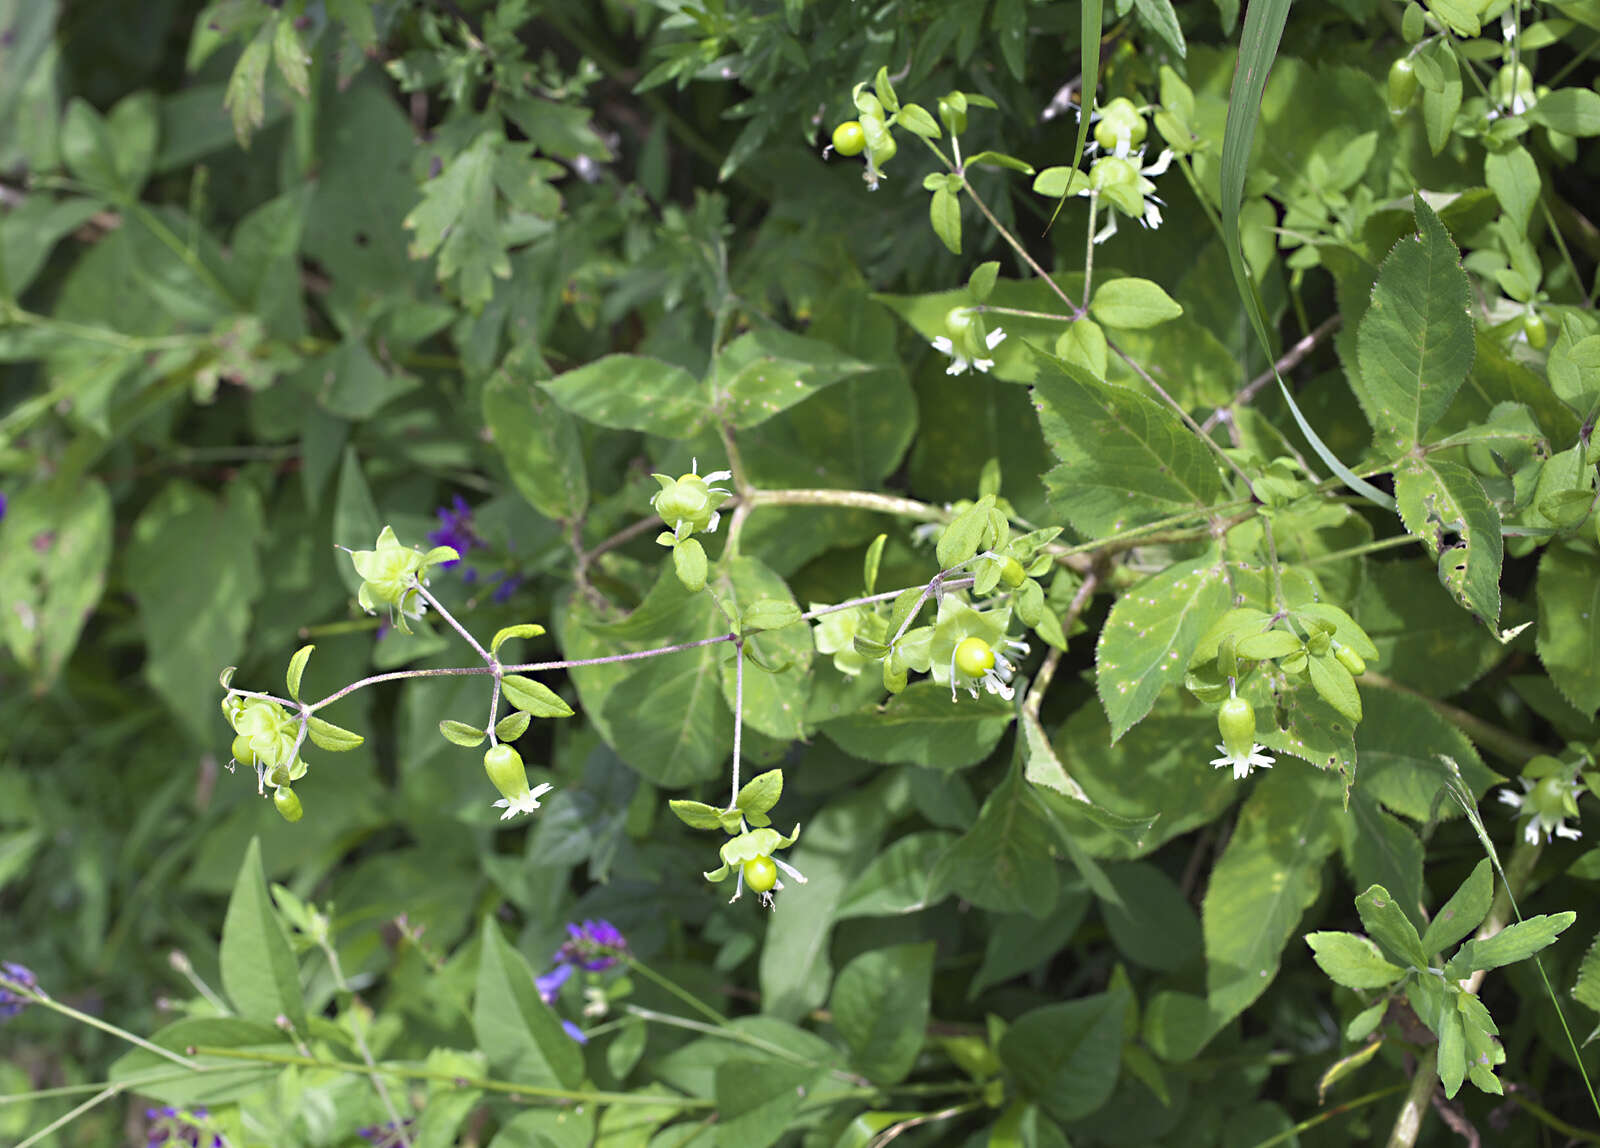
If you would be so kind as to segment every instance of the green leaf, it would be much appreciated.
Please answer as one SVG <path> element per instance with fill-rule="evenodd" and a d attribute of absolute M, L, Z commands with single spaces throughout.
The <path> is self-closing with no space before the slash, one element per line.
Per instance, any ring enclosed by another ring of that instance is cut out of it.
<path fill-rule="evenodd" d="M 989 513 L 995 506 L 995 495 L 989 494 L 980 498 L 955 517 L 942 531 L 936 549 L 936 556 L 941 569 L 949 570 L 969 560 L 978 552 L 988 525 Z"/>
<path fill-rule="evenodd" d="M 1096 689 L 1111 725 L 1113 743 L 1149 713 L 1164 688 L 1181 682 L 1200 639 L 1230 606 L 1231 595 L 1219 557 L 1215 554 L 1177 564 L 1148 579 L 1117 600 L 1101 632 L 1096 649 Z"/>
<path fill-rule="evenodd" d="M 1106 874 L 1117 895 L 1118 901 L 1103 900 L 1099 909 L 1117 949 L 1130 960 L 1145 967 L 1172 973 L 1200 959 L 1203 945 L 1200 919 L 1175 881 L 1154 864 L 1142 861 L 1106 866 Z"/>
<path fill-rule="evenodd" d="M 669 802 L 669 807 L 679 819 L 692 828 L 704 830 L 723 829 L 723 811 L 704 803 L 682 799 L 674 799 Z"/>
<path fill-rule="evenodd" d="M 759 632 L 745 638 L 745 660 L 765 669 L 744 668 L 743 721 L 750 727 L 770 737 L 791 740 L 806 736 L 805 714 L 810 700 L 811 668 L 816 653 L 809 627 L 786 624 L 784 618 L 798 619 L 799 611 L 784 580 L 758 559 L 741 555 L 722 562 L 716 583 L 725 603 L 741 612 L 747 620 L 753 616 Z M 730 712 L 734 708 L 737 692 L 736 661 L 731 656 L 719 662 L 723 699 Z"/>
<path fill-rule="evenodd" d="M 947 186 L 940 186 L 933 191 L 930 200 L 930 221 L 934 231 L 952 253 L 959 255 L 961 251 L 961 230 L 960 199 Z"/>
<path fill-rule="evenodd" d="M 514 742 L 524 734 L 531 723 L 531 715 L 522 711 L 514 711 L 498 721 L 494 726 L 496 739 L 501 742 Z"/>
<path fill-rule="evenodd" d="M 494 279 L 509 279 L 512 266 L 502 237 L 497 213 L 496 172 L 507 142 L 495 132 L 484 131 L 447 163 L 439 174 L 423 184 L 421 202 L 405 217 L 404 226 L 415 233 L 408 249 L 414 259 L 437 255 L 437 276 L 442 283 L 458 278 L 462 299 L 473 310 L 488 302 L 494 294 Z"/>
<path fill-rule="evenodd" d="M 840 920 L 852 917 L 892 916 L 917 912 L 934 904 L 935 894 L 931 880 L 936 863 L 956 839 L 953 833 L 931 830 L 909 834 L 896 840 L 880 853 L 846 890 L 835 915 Z"/>
<path fill-rule="evenodd" d="M 1183 315 L 1183 308 L 1158 285 L 1146 278 L 1122 277 L 1102 281 L 1095 291 L 1090 307 L 1095 318 L 1110 328 L 1143 329 L 1154 327 Z"/>
<path fill-rule="evenodd" d="M 584 420 L 614 429 L 637 430 L 676 439 L 688 438 L 702 426 L 710 415 L 709 395 L 704 385 L 679 366 L 642 356 L 612 354 L 538 385 L 564 409 Z"/>
<path fill-rule="evenodd" d="M 490 652 L 497 655 L 502 645 L 507 641 L 513 639 L 532 639 L 543 635 L 546 631 L 542 625 L 531 623 L 524 623 L 503 627 L 495 632 L 490 644 Z"/>
<path fill-rule="evenodd" d="M 313 744 L 327 752 L 343 752 L 355 749 L 364 743 L 364 737 L 311 714 L 308 720 L 308 735 Z"/>
<path fill-rule="evenodd" d="M 538 1087 L 572 1089 L 579 1087 L 585 1075 L 580 1047 L 566 1034 L 556 1016 L 542 1001 L 534 984 L 534 974 L 521 954 L 506 941 L 492 916 L 485 916 L 480 934 L 480 952 L 472 1018 L 474 1036 L 491 1063 L 514 1081 Z"/>
<path fill-rule="evenodd" d="M 682 540 L 673 547 L 672 558 L 675 574 L 685 589 L 692 593 L 697 593 L 705 588 L 708 574 L 708 561 L 702 545 L 697 539 L 691 537 Z"/>
<path fill-rule="evenodd" d="M 923 1046 L 929 1011 L 935 947 L 932 941 L 888 946 L 865 952 L 848 963 L 836 977 L 830 1001 L 836 1027 L 850 1049 L 854 1066 L 876 1084 L 894 1084 L 908 1076 Z"/>
<path fill-rule="evenodd" d="M 501 684 L 503 694 L 508 702 L 518 709 L 540 718 L 567 717 L 573 714 L 572 708 L 553 691 L 539 682 L 521 675 L 512 674 L 502 677 Z"/>
<path fill-rule="evenodd" d="M 1497 630 L 1500 611 L 1500 576 L 1503 554 L 1500 515 L 1488 498 L 1478 477 L 1463 465 L 1434 456 L 1405 458 L 1395 469 L 1396 500 L 1400 516 L 1408 532 L 1421 539 L 1439 569 L 1440 580 L 1460 604 L 1492 630 Z M 1447 533 L 1457 537 L 1448 542 Z"/>
<path fill-rule="evenodd" d="M 1582 327 L 1564 322 L 1561 333 L 1551 350 L 1547 362 L 1547 371 L 1550 387 L 1573 410 L 1586 414 L 1600 398 L 1600 335 L 1581 335 Z"/>
<path fill-rule="evenodd" d="M 1490 970 L 1523 960 L 1542 950 L 1575 921 L 1577 913 L 1568 911 L 1554 914 L 1541 914 L 1508 926 L 1490 938 L 1466 940 L 1445 968 L 1446 978 L 1463 978 L 1475 971 Z"/>
<path fill-rule="evenodd" d="M 481 398 L 484 421 L 519 493 L 540 513 L 552 519 L 569 520 L 581 515 L 588 504 L 589 491 L 581 438 L 575 419 L 530 381 L 515 379 L 502 369 L 485 384 Z"/>
<path fill-rule="evenodd" d="M 1069 883 L 1063 887 L 1058 902 L 1048 917 L 1042 920 L 1028 914 L 993 915 L 989 918 L 983 962 L 974 976 L 966 996 L 974 1001 L 987 988 L 1011 979 L 1049 962 L 1066 947 L 1087 914 L 1092 899 L 1082 883 Z"/>
<path fill-rule="evenodd" d="M 1053 859 L 1054 827 L 1034 788 L 1023 780 L 1020 769 L 1013 768 L 987 798 L 974 825 L 942 856 L 935 867 L 930 884 L 940 898 L 951 891 L 976 905 L 995 912 L 1024 912 L 1041 919 L 1053 910 L 1059 891 L 1059 878 Z"/>
<path fill-rule="evenodd" d="M 1500 152 L 1489 152 L 1485 159 L 1485 180 L 1507 215 L 1516 225 L 1518 231 L 1526 233 L 1541 192 L 1541 181 L 1537 165 L 1528 151 L 1519 145 Z M 1595 100 L 1600 105 L 1600 95 Z"/>
<path fill-rule="evenodd" d="M 72 482 L 60 480 L 25 487 L 11 499 L 6 515 L 0 519 L 0 609 L 0 632 L 15 659 L 32 674 L 36 687 L 42 689 L 54 681 L 74 649 L 103 592 L 112 548 L 112 502 L 105 485 L 94 479 Z M 207 678 L 239 651 L 237 642 L 216 643 L 230 651 L 203 665 Z M 152 654 L 163 653 L 179 634 L 165 633 Z M 165 631 L 170 620 L 164 608 L 158 626 Z M 246 595 L 253 579 L 247 573 L 240 593 Z M 150 580 L 135 577 L 135 585 L 151 589 Z M 194 587 L 206 602 L 204 584 Z M 198 704 L 199 695 L 181 691 Z M 205 692 L 215 693 L 208 679 Z M 216 714 L 207 713 L 207 726 Z"/>
<path fill-rule="evenodd" d="M 1338 782 L 1332 775 L 1279 767 L 1257 781 L 1238 816 L 1234 831 L 1212 873 L 1201 909 L 1207 964 L 1206 979 L 1210 1034 L 1254 1002 L 1270 984 L 1303 913 L 1320 892 L 1326 859 L 1338 844 Z"/>
<path fill-rule="evenodd" d="M 1447 800 L 1437 805 L 1447 774 L 1437 756 L 1442 753 L 1459 762 L 1463 775 L 1475 796 L 1481 796 L 1500 776 L 1487 769 L 1469 739 L 1419 698 L 1389 690 L 1369 689 L 1364 704 L 1364 720 L 1356 731 L 1360 763 L 1360 785 L 1389 808 L 1417 822 L 1459 815 L 1455 803 Z"/>
<path fill-rule="evenodd" d="M 483 742 L 487 735 L 485 731 L 462 722 L 451 719 L 446 719 L 439 722 L 439 731 L 444 738 L 454 744 L 467 748 L 474 748 Z"/>
<path fill-rule="evenodd" d="M 917 136 L 930 139 L 939 139 L 942 133 L 938 123 L 932 115 L 918 104 L 907 104 L 902 107 L 897 116 L 896 123 Z"/>
<path fill-rule="evenodd" d="M 717 1108 L 716 1143 L 719 1148 L 768 1148 L 782 1137 L 793 1121 L 807 1092 L 820 1071 L 817 1067 L 776 1060 L 732 1059 L 718 1065 L 714 1073 Z"/>
<path fill-rule="evenodd" d="M 1538 603 L 1537 649 L 1540 660 L 1563 697 L 1584 714 L 1593 715 L 1600 706 L 1600 563 L 1589 553 L 1566 546 L 1548 548 L 1540 559 L 1536 588 Z"/>
<path fill-rule="evenodd" d="M 820 339 L 801 336 L 772 326 L 739 336 L 719 352 L 712 374 L 714 382 L 713 407 L 737 430 L 755 427 L 823 390 L 877 368 Z"/>
<path fill-rule="evenodd" d="M 1100 537 L 1188 510 L 1203 511 L 1222 495 L 1222 483 L 1212 454 L 1166 409 L 1132 390 L 1099 382 L 1082 369 L 1052 357 L 1040 356 L 1042 366 L 1034 390 L 1043 435 L 1061 464 L 1044 476 L 1053 506 L 1085 537 Z"/>
<path fill-rule="evenodd" d="M 1186 43 L 1171 0 L 1134 0 L 1134 9 L 1142 23 L 1170 46 L 1179 58 L 1186 57 Z"/>
<path fill-rule="evenodd" d="M 201 1067 L 202 1072 L 179 1072 L 169 1059 L 142 1048 L 134 1048 L 113 1062 L 108 1074 L 110 1082 L 165 1104 L 186 1106 L 227 1104 L 260 1092 L 286 1071 L 281 1064 L 253 1062 L 230 1056 L 203 1054 L 188 1055 L 187 1050 L 200 1045 L 242 1053 L 263 1053 L 278 1057 L 293 1050 L 287 1034 L 272 1024 L 233 1017 L 190 1017 L 162 1027 L 148 1038 L 151 1044 L 184 1056 Z"/>
<path fill-rule="evenodd" d="M 310 656 L 315 648 L 315 644 L 302 647 L 293 655 L 289 664 L 286 676 L 286 683 L 290 697 L 297 701 L 300 701 L 300 690 L 303 673 Z"/>
<path fill-rule="evenodd" d="M 800 620 L 801 612 L 793 602 L 762 598 L 757 600 L 743 610 L 741 617 L 741 632 L 746 634 L 780 629 L 794 624 Z"/>
<path fill-rule="evenodd" d="M 1382 264 L 1369 306 L 1358 332 L 1360 399 L 1374 431 L 1385 447 L 1409 449 L 1440 419 L 1470 370 L 1475 352 L 1467 277 L 1460 264 L 1460 255 L 1442 223 L 1419 196 L 1414 200 L 1418 234 L 1400 240 Z"/>
<path fill-rule="evenodd" d="M 1423 89 L 1423 120 L 1430 150 L 1436 155 L 1442 151 L 1451 137 L 1462 102 L 1464 87 L 1458 59 L 1448 43 L 1441 40 L 1425 45 L 1417 57 L 1419 64 L 1425 59 L 1433 62 L 1437 68 L 1437 82 L 1431 83 L 1429 75 L 1419 66 L 1418 73 Z"/>
<path fill-rule="evenodd" d="M 999 1043 L 999 1054 L 1024 1093 L 1034 1098 L 1051 1116 L 1064 1123 L 1084 1118 L 1109 1100 L 1119 1076 L 1124 1019 L 1129 1001 L 1125 992 L 1118 990 L 1030 1010 L 1012 1023 Z"/>
<path fill-rule="evenodd" d="M 962 695 L 960 702 L 952 701 L 949 690 L 929 680 L 913 683 L 878 710 L 852 714 L 823 723 L 821 731 L 846 752 L 861 759 L 886 764 L 909 764 L 944 770 L 966 768 L 987 758 L 1014 719 L 1013 705 L 986 693 L 976 700 Z"/>
<path fill-rule="evenodd" d="M 780 768 L 763 772 L 750 780 L 740 789 L 733 804 L 746 815 L 764 815 L 777 804 L 783 790 L 783 773 Z"/>
<path fill-rule="evenodd" d="M 308 66 L 310 59 L 296 27 L 296 19 L 281 11 L 275 18 L 273 46 L 274 59 L 285 82 L 302 97 L 308 97 L 310 81 Z"/>
<path fill-rule="evenodd" d="M 1385 960 L 1374 943 L 1366 938 L 1344 932 L 1316 932 L 1306 935 L 1306 941 L 1312 950 L 1317 964 L 1335 982 L 1348 988 L 1360 990 L 1385 988 L 1405 976 L 1405 970 Z"/>
<path fill-rule="evenodd" d="M 1454 945 L 1475 930 L 1488 914 L 1492 903 L 1494 887 L 1491 861 L 1486 857 L 1477 864 L 1470 875 L 1437 912 L 1429 923 L 1421 940 L 1422 951 L 1431 957 Z"/>
<path fill-rule="evenodd" d="M 229 78 L 224 106 L 231 112 L 236 136 L 241 147 L 247 150 L 254 130 L 261 126 L 265 117 L 265 84 L 274 30 L 273 21 L 264 21 L 242 52 Z"/>
<path fill-rule="evenodd" d="M 1584 137 L 1600 135 L 1600 96 L 1588 89 L 1574 87 L 1561 89 L 1548 93 L 1523 114 L 1525 119 L 1570 136 Z"/>
<path fill-rule="evenodd" d="M 973 301 L 980 304 L 986 301 L 994 289 L 1000 265 L 998 261 L 988 261 L 978 265 L 969 276 L 968 291 Z"/>
<path fill-rule="evenodd" d="M 219 954 L 223 987 L 234 1007 L 243 1018 L 274 1026 L 278 1017 L 287 1017 L 298 1032 L 306 1032 L 307 1020 L 298 967 L 268 892 L 261 862 L 259 839 L 252 838 L 240 867 L 224 922 Z"/>
<path fill-rule="evenodd" d="M 1382 946 L 1386 952 L 1410 966 L 1420 969 L 1428 967 L 1428 960 L 1414 926 L 1388 891 L 1380 885 L 1373 885 L 1356 898 L 1356 906 L 1366 932 Z"/>
<path fill-rule="evenodd" d="M 1361 699 L 1352 675 L 1332 654 L 1309 657 L 1310 680 L 1317 694 L 1335 710 L 1355 723 L 1359 723 L 1362 715 Z"/>
<path fill-rule="evenodd" d="M 1583 957 L 1571 993 L 1572 997 L 1581 1004 L 1595 1012 L 1600 1013 L 1600 934 L 1598 934 Z M 1600 1028 L 1591 1034 L 1584 1042 L 1585 1046 L 1594 1040 Z"/>

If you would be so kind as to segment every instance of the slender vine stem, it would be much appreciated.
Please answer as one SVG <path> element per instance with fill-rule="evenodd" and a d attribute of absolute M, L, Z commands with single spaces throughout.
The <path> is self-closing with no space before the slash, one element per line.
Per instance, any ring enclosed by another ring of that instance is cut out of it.
<path fill-rule="evenodd" d="M 1410 1085 L 1387 1142 L 1387 1148 L 1413 1148 L 1429 1107 L 1430 1098 L 1438 1083 L 1436 1068 L 1437 1046 L 1429 1046 L 1418 1058 Z"/>
<path fill-rule="evenodd" d="M 395 1130 L 397 1148 L 411 1148 L 403 1120 L 380 1074 L 364 1033 L 362 1019 L 358 1016 L 348 1025 L 362 1059 L 369 1071 L 368 1078 Z M 336 949 L 321 930 L 315 940 L 327 960 L 330 972 L 339 990 L 351 998 L 352 1005 L 355 1005 L 355 994 L 344 974 Z"/>
<path fill-rule="evenodd" d="M 157 1045 L 133 1033 L 62 1003 L 47 995 L 0 974 L 0 986 L 14 995 L 86 1025 L 97 1029 L 189 1070 L 196 1070 L 199 1066 L 186 1057 Z"/>

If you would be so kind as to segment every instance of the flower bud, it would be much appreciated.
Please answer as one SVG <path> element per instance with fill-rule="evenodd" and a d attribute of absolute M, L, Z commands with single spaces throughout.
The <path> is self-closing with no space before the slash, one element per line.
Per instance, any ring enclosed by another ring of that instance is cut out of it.
<path fill-rule="evenodd" d="M 273 798 L 274 804 L 281 816 L 289 823 L 295 823 L 301 820 L 303 816 L 303 806 L 297 794 L 289 786 L 281 786 L 275 790 Z"/>
<path fill-rule="evenodd" d="M 1218 726 L 1225 751 L 1236 756 L 1247 756 L 1253 751 L 1256 728 L 1256 720 L 1253 707 L 1249 701 L 1236 695 L 1224 700 L 1218 712 Z"/>
<path fill-rule="evenodd" d="M 487 775 L 496 788 L 506 799 L 513 801 L 530 792 L 524 763 L 519 753 L 511 746 L 502 743 L 490 747 L 485 753 L 484 764 Z"/>

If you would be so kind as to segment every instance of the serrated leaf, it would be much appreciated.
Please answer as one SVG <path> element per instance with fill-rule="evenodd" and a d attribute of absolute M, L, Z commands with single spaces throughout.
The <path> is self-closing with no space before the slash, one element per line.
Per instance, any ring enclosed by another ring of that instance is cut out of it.
<path fill-rule="evenodd" d="M 1345 932 L 1316 932 L 1306 935 L 1306 941 L 1312 950 L 1317 964 L 1335 982 L 1346 987 L 1359 990 L 1384 988 L 1400 980 L 1405 974 L 1405 970 L 1385 960 L 1374 943 L 1366 938 Z"/>
<path fill-rule="evenodd" d="M 1428 961 L 1415 928 L 1386 889 L 1379 885 L 1373 885 L 1356 898 L 1356 906 L 1366 932 L 1390 954 L 1408 965 L 1419 969 L 1428 967 Z"/>
<path fill-rule="evenodd" d="M 1135 330 L 1154 327 L 1182 316 L 1184 309 L 1153 281 L 1135 277 L 1121 277 L 1102 281 L 1095 291 L 1090 307 L 1095 319 L 1109 327 Z"/>
<path fill-rule="evenodd" d="M 297 1030 L 305 1033 L 307 1022 L 297 963 L 274 909 L 265 881 L 258 839 L 252 838 L 245 854 L 229 902 L 220 942 L 220 967 L 224 991 L 241 1017 L 273 1026 L 278 1017 L 287 1017 Z"/>
<path fill-rule="evenodd" d="M 467 748 L 473 748 L 482 743 L 487 736 L 485 731 L 465 723 L 451 719 L 446 719 L 439 722 L 439 731 L 444 738 L 454 744 Z"/>
<path fill-rule="evenodd" d="M 319 748 L 331 752 L 343 752 L 355 749 L 364 743 L 364 737 L 311 714 L 307 721 L 309 739 Z"/>
<path fill-rule="evenodd" d="M 1222 483 L 1211 454 L 1170 412 L 1132 390 L 1099 382 L 1082 368 L 1043 355 L 1035 389 L 1041 428 L 1060 464 L 1044 477 L 1054 506 L 1086 537 L 1099 537 L 1188 510 L 1204 511 L 1222 494 Z"/>
<path fill-rule="evenodd" d="M 501 681 L 502 692 L 510 704 L 536 717 L 546 718 L 571 716 L 574 711 L 556 694 L 543 684 L 522 675 L 504 675 Z"/>
<path fill-rule="evenodd" d="M 273 54 L 280 73 L 288 85 L 303 98 L 309 94 L 309 57 L 295 24 L 295 19 L 280 12 L 276 17 L 273 44 Z"/>
<path fill-rule="evenodd" d="M 1593 715 L 1600 706 L 1600 564 L 1592 555 L 1571 547 L 1551 546 L 1540 559 L 1536 586 L 1538 605 L 1537 652 L 1557 691 L 1585 715 Z"/>
<path fill-rule="evenodd" d="M 1474 931 L 1487 915 L 1492 903 L 1494 887 L 1491 861 L 1486 858 L 1479 862 L 1470 875 L 1439 910 L 1428 924 L 1421 941 L 1422 951 L 1430 956 L 1443 952 Z"/>
<path fill-rule="evenodd" d="M 304 670 L 311 654 L 315 650 L 315 645 L 307 645 L 299 649 L 292 657 L 286 673 L 286 682 L 289 696 L 299 702 L 301 682 Z"/>
<path fill-rule="evenodd" d="M 1096 689 L 1111 725 L 1113 743 L 1148 713 L 1163 689 L 1181 681 L 1198 642 L 1230 605 L 1230 593 L 1218 555 L 1176 564 L 1144 581 L 1117 599 L 1102 630 L 1096 648 Z"/>
<path fill-rule="evenodd" d="M 495 174 L 500 150 L 507 143 L 498 133 L 485 131 L 445 164 L 440 173 L 423 184 L 421 201 L 404 219 L 404 226 L 415 233 L 409 249 L 415 259 L 437 255 L 437 275 L 442 282 L 458 278 L 462 298 L 473 308 L 487 303 L 494 293 L 493 281 L 510 277 L 511 263 L 503 241 L 497 215 Z"/>
<path fill-rule="evenodd" d="M 1573 998 L 1594 1012 L 1600 1013 L 1600 934 L 1597 934 L 1581 962 L 1577 976 L 1571 991 Z M 1594 1033 L 1584 1041 L 1585 1045 L 1596 1038 Z"/>
<path fill-rule="evenodd" d="M 1380 268 L 1372 299 L 1358 330 L 1360 395 L 1377 438 L 1387 447 L 1410 449 L 1438 421 L 1465 379 L 1473 361 L 1475 345 L 1467 277 L 1449 233 L 1419 195 L 1414 199 L 1418 234 L 1400 239 Z"/>
<path fill-rule="evenodd" d="M 248 149 L 252 133 L 263 124 L 265 116 L 265 90 L 266 72 L 270 58 L 274 28 L 272 21 L 263 23 L 241 54 L 229 78 L 224 105 L 231 113 L 236 136 L 242 148 Z"/>
<path fill-rule="evenodd" d="M 1477 476 L 1464 466 L 1435 456 L 1405 458 L 1394 471 L 1397 509 L 1408 532 L 1421 539 L 1439 568 L 1440 581 L 1460 604 L 1486 625 L 1497 631 L 1500 611 L 1500 577 L 1503 553 L 1500 517 Z"/>
<path fill-rule="evenodd" d="M 641 356 L 612 354 L 538 385 L 564 409 L 584 420 L 614 429 L 642 431 L 674 439 L 687 438 L 700 428 L 710 414 L 709 394 L 704 385 L 681 367 L 660 360 Z"/>

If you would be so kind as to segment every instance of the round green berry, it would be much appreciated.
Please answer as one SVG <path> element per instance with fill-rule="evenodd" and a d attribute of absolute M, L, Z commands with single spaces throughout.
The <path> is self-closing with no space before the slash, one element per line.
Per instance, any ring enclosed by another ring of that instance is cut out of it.
<path fill-rule="evenodd" d="M 954 653 L 954 665 L 965 677 L 974 678 L 981 677 L 994 667 L 996 659 L 993 651 L 987 642 L 977 636 L 970 636 L 963 639 L 956 647 Z"/>
<path fill-rule="evenodd" d="M 777 867 L 770 857 L 759 856 L 745 862 L 742 867 L 743 878 L 746 885 L 756 894 L 764 894 L 772 890 L 777 881 L 778 871 Z"/>
<path fill-rule="evenodd" d="M 866 147 L 866 134 L 860 122 L 856 120 L 849 120 L 839 124 L 832 133 L 832 145 L 835 151 L 843 156 L 852 157 L 860 154 Z"/>
<path fill-rule="evenodd" d="M 289 823 L 295 823 L 303 818 L 303 806 L 297 794 L 289 786 L 283 786 L 276 789 L 273 797 L 274 805 L 281 816 Z"/>

